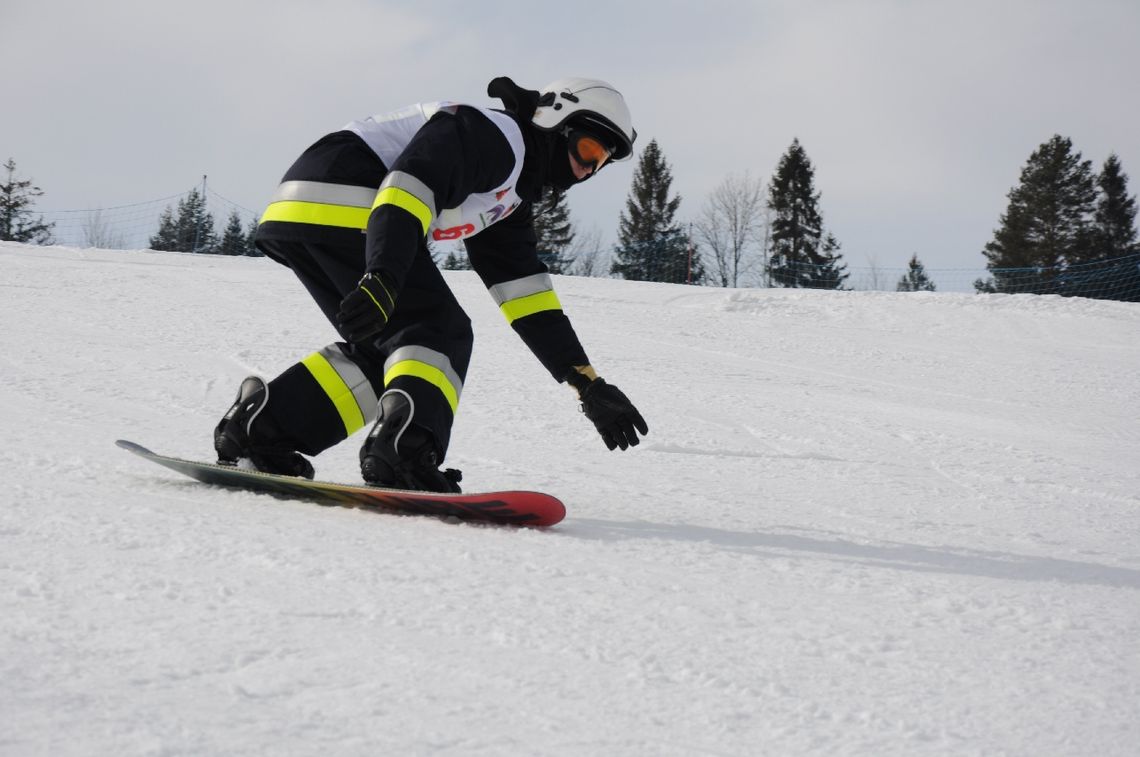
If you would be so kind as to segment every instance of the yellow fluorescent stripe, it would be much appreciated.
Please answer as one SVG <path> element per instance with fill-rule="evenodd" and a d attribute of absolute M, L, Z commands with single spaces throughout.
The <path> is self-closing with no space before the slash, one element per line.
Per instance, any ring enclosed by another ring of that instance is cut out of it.
<path fill-rule="evenodd" d="M 369 289 L 362 285 L 359 288 L 366 293 L 383 315 L 386 321 L 390 316 L 386 310 L 379 302 Z"/>
<path fill-rule="evenodd" d="M 269 204 L 259 222 L 276 221 L 302 223 L 360 229 L 366 229 L 371 210 L 367 208 L 298 201 L 280 201 Z"/>
<path fill-rule="evenodd" d="M 419 220 L 423 228 L 423 233 L 426 235 L 433 219 L 431 210 L 422 200 L 411 193 L 399 187 L 391 186 L 380 189 L 373 205 L 373 209 L 383 204 L 390 204 L 409 212 Z"/>
<path fill-rule="evenodd" d="M 354 395 L 340 375 L 324 356 L 319 353 L 315 353 L 300 361 L 310 372 L 335 406 L 344 424 L 347 434 L 351 435 L 365 425 L 365 419 Z"/>
<path fill-rule="evenodd" d="M 459 397 L 455 387 L 447 378 L 442 371 L 428 364 L 414 360 L 406 360 L 395 363 L 386 373 L 384 379 L 385 386 L 389 385 L 394 378 L 401 376 L 412 376 L 425 380 L 438 388 L 445 396 L 454 414 L 457 410 Z"/>
<path fill-rule="evenodd" d="M 561 305 L 555 292 L 549 290 L 543 292 L 512 300 L 503 303 L 500 308 L 510 324 L 517 319 L 543 311 L 554 310 L 562 310 Z"/>

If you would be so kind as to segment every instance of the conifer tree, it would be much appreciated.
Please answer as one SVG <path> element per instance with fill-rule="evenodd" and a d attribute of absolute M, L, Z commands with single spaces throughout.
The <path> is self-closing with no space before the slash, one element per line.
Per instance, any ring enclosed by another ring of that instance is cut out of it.
<path fill-rule="evenodd" d="M 238 213 L 235 209 L 230 215 L 220 243 L 217 249 L 218 254 L 236 256 L 245 254 L 247 250 L 247 235 L 242 226 L 241 219 Z"/>
<path fill-rule="evenodd" d="M 10 157 L 3 167 L 7 174 L 5 179 L 0 182 L 0 240 L 23 242 L 44 245 L 49 245 L 54 242 L 52 232 L 54 223 L 45 223 L 43 217 L 34 218 L 32 212 L 35 198 L 42 196 L 44 192 L 29 179 L 22 180 L 15 178 L 16 164 Z"/>
<path fill-rule="evenodd" d="M 681 200 L 680 196 L 669 198 L 672 180 L 672 171 L 656 140 L 652 140 L 641 154 L 624 211 L 620 214 L 618 240 L 610 272 L 630 280 L 699 284 L 704 279 L 704 268 L 688 234 L 675 219 Z"/>
<path fill-rule="evenodd" d="M 258 225 L 259 225 L 259 217 L 254 216 L 247 228 L 245 242 L 245 255 L 253 257 L 262 257 L 264 255 L 256 245 L 255 243 Z"/>
<path fill-rule="evenodd" d="M 814 188 L 814 168 L 797 137 L 782 158 L 769 185 L 768 207 L 772 214 L 769 252 L 768 274 L 773 283 L 785 287 L 841 289 L 848 275 L 839 250 L 841 246 L 832 233 L 825 233 L 822 214 L 819 207 L 820 194 Z"/>
<path fill-rule="evenodd" d="M 158 232 L 150 240 L 151 249 L 160 250 L 213 253 L 217 245 L 217 240 L 213 217 L 206 209 L 206 197 L 194 188 L 182 199 L 178 202 L 177 213 L 169 206 L 162 213 Z"/>
<path fill-rule="evenodd" d="M 179 230 L 174 217 L 174 212 L 172 206 L 167 206 L 160 215 L 159 222 L 159 227 L 155 235 L 149 239 L 149 249 L 169 251 L 180 250 Z"/>
<path fill-rule="evenodd" d="M 460 254 L 453 250 L 449 254 L 441 266 L 442 270 L 472 270 L 472 266 L 468 257 Z"/>
<path fill-rule="evenodd" d="M 1113 153 L 1105 162 L 1097 182 L 1100 192 L 1095 215 L 1095 231 L 1096 247 L 1093 255 L 1098 259 L 1113 259 L 1126 256 L 1138 251 L 1135 221 L 1137 210 L 1136 196 L 1128 196 L 1128 177 L 1123 171 L 1118 157 Z"/>
<path fill-rule="evenodd" d="M 1022 170 L 1019 184 L 1008 193 L 1009 203 L 991 242 L 987 243 L 983 253 L 993 277 L 993 282 L 978 282 L 974 285 L 981 291 L 1033 293 L 1050 293 L 1058 291 L 1058 279 L 1064 266 L 1089 259 L 1095 246 L 1093 226 L 1096 192 L 1090 161 L 1083 160 L 1080 152 L 1074 152 L 1071 139 L 1056 135 L 1033 152 Z"/>
<path fill-rule="evenodd" d="M 570 211 L 566 201 L 566 194 L 547 187 L 542 198 L 534 207 L 534 225 L 538 241 L 537 246 L 539 258 L 546 264 L 550 272 L 556 274 L 564 273 L 574 261 L 568 254 L 576 235 L 570 217 Z"/>
<path fill-rule="evenodd" d="M 901 292 L 934 291 L 937 289 L 926 273 L 923 265 L 918 259 L 915 253 L 910 260 L 907 273 L 899 280 L 896 290 Z"/>

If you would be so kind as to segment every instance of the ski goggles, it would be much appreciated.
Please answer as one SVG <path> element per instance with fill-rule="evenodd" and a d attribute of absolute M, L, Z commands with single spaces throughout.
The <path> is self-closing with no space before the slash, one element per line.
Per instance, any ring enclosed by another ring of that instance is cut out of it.
<path fill-rule="evenodd" d="M 590 168 L 595 172 L 601 169 L 612 156 L 612 150 L 602 141 L 590 133 L 574 129 L 570 129 L 567 134 L 570 152 L 577 161 L 584 167 Z"/>

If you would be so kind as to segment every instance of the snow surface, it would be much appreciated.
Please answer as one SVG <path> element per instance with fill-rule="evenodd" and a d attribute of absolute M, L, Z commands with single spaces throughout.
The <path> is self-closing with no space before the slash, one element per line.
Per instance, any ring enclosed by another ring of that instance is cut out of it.
<path fill-rule="evenodd" d="M 445 274 L 475 322 L 477 344 L 448 463 L 464 469 L 467 490 L 514 487 L 548 490 L 568 503 L 568 520 L 548 531 L 466 525 L 317 506 L 198 485 L 115 448 L 120 436 L 175 456 L 209 457 L 211 428 L 249 372 L 273 375 L 336 337 L 289 272 L 267 260 L 35 247 L 0 243 L 0 410 L 6 442 L 0 451 L 0 755 L 756 755 L 1137 755 L 1140 746 L 1140 305 L 1052 297 L 712 289 L 558 277 L 558 291 L 597 368 L 639 404 L 652 429 L 641 448 L 608 453 L 566 389 L 552 382 L 507 326 L 472 273 Z M 315 459 L 322 479 L 358 481 L 355 439 Z"/>

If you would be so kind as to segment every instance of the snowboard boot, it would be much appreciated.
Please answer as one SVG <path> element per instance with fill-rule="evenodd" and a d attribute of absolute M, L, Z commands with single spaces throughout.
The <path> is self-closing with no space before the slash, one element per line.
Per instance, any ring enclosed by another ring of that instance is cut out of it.
<path fill-rule="evenodd" d="M 240 458 L 247 458 L 259 471 L 313 479 L 314 470 L 310 462 L 297 452 L 269 413 L 261 414 L 268 402 L 269 395 L 267 383 L 259 377 L 252 376 L 243 380 L 234 403 L 214 430 L 214 443 L 220 465 L 236 465 Z"/>
<path fill-rule="evenodd" d="M 379 405 L 379 416 L 360 451 L 361 472 L 365 481 L 372 485 L 391 488 L 450 493 L 460 493 L 461 472 L 453 469 L 439 470 L 439 456 L 433 436 L 427 429 L 413 423 L 414 403 L 408 394 L 399 390 L 390 390 L 381 397 Z"/>

